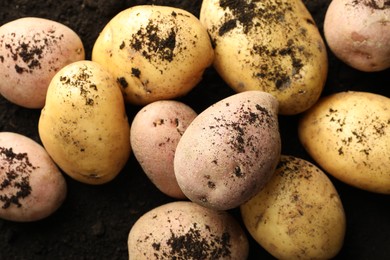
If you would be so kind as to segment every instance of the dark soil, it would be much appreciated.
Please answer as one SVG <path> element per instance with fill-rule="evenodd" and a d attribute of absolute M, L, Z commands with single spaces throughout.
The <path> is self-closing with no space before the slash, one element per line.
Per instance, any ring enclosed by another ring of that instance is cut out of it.
<path fill-rule="evenodd" d="M 117 178 L 107 184 L 99 186 L 92 186 L 80 183 L 66 177 L 68 185 L 68 196 L 61 208 L 48 218 L 32 223 L 17 223 L 0 220 L 0 259 L 127 259 L 127 235 L 134 222 L 145 212 L 159 205 L 173 200 L 156 189 L 147 178 L 132 155 L 127 165 Z M 68 0 L 64 1 L 44 0 L 0 0 L 0 24 L 25 16 L 34 16 L 52 19 L 67 25 L 79 34 L 84 43 L 89 60 L 94 41 L 107 22 L 120 11 L 131 6 L 148 3 L 180 7 L 189 11 L 198 16 L 201 1 L 167 0 L 144 1 L 136 0 Z M 344 246 L 336 259 L 390 259 L 390 196 L 375 194 L 356 189 L 331 178 L 340 194 L 347 216 L 347 229 Z M 329 52 L 329 75 L 323 95 L 345 90 L 362 90 L 389 96 L 390 78 L 390 70 L 376 73 L 365 73 L 357 71 L 343 64 Z M 10 131 L 20 133 L 40 142 L 37 126 L 40 111 L 19 107 L 0 97 L 0 131 Z M 221 80 L 212 68 L 206 71 L 203 81 L 182 100 L 199 112 L 215 102 L 233 93 L 231 89 Z M 298 141 L 296 128 L 298 116 L 281 117 L 280 123 L 283 145 L 283 153 L 297 156 L 311 161 Z M 305 2 L 321 31 L 325 12 L 330 0 L 306 0 Z M 258 245 L 250 238 L 250 259 L 274 259 Z M 139 108 L 128 106 L 128 115 L 130 120 Z M 240 221 L 238 209 L 230 211 Z"/>

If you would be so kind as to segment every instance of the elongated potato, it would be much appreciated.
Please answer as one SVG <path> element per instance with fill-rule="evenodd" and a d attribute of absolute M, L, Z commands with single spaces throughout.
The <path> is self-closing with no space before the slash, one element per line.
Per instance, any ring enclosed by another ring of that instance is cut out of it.
<path fill-rule="evenodd" d="M 231 209 L 237 207 L 248 200 L 260 191 L 269 180 L 279 160 L 281 149 L 281 143 L 278 125 L 277 114 L 278 102 L 272 95 L 261 91 L 246 91 L 228 97 L 212 105 L 197 116 L 186 129 L 177 146 L 174 161 L 175 176 L 182 191 L 192 201 L 209 208 L 221 210 Z"/>
<path fill-rule="evenodd" d="M 339 252 L 343 244 L 346 227 L 346 220 L 343 206 L 337 191 L 327 176 L 319 168 L 307 161 L 291 156 L 282 155 L 281 160 L 274 175 L 265 188 L 249 201 L 240 207 L 244 223 L 250 233 L 261 246 L 278 259 L 331 259 Z"/>
<path fill-rule="evenodd" d="M 101 184 L 110 181 L 118 174 L 125 164 L 130 154 L 130 143 L 129 128 L 122 93 L 114 77 L 98 64 L 91 61 L 79 61 L 66 66 L 55 75 L 50 84 L 48 89 L 45 106 L 42 110 L 39 122 L 39 135 L 46 150 L 63 171 L 76 180 L 90 184 Z"/>
<path fill-rule="evenodd" d="M 338 179 L 348 184 L 368 191 L 386 194 L 390 194 L 390 99 L 381 95 L 370 93 L 348 91 L 334 94 L 323 98 L 304 115 L 299 124 L 298 132 L 300 140 L 307 151 L 316 162 L 326 171 Z"/>
<path fill-rule="evenodd" d="M 212 39 L 215 49 L 214 66 L 223 79 L 237 92 L 249 90 L 263 90 L 275 96 L 280 104 L 279 113 L 284 114 L 295 114 L 305 111 L 315 103 L 321 94 L 327 75 L 327 55 L 325 46 L 322 38 L 311 15 L 300 0 L 233 1 L 221 0 L 204 0 L 201 7 L 200 20 L 207 29 Z"/>

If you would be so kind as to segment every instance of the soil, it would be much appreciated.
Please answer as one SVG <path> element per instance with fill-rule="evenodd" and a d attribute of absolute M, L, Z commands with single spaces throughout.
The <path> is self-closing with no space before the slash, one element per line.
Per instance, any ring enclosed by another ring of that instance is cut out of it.
<path fill-rule="evenodd" d="M 103 185 L 93 186 L 80 183 L 65 176 L 68 186 L 68 193 L 66 201 L 54 214 L 40 221 L 28 223 L 17 223 L 0 219 L 0 259 L 127 259 L 127 236 L 131 227 L 142 214 L 155 207 L 173 200 L 160 192 L 147 178 L 132 155 L 128 163 L 121 173 L 111 182 Z M 143 4 L 154 4 L 174 6 L 186 9 L 198 17 L 201 1 L 161 0 L 144 1 L 136 0 L 69 0 L 65 1 L 43 0 L 0 0 L 0 25 L 15 19 L 27 16 L 42 17 L 58 21 L 68 26 L 78 33 L 82 39 L 89 59 L 94 41 L 107 22 L 120 11 L 131 6 Z M 390 259 L 390 196 L 371 193 L 348 186 L 330 177 L 337 189 L 343 202 L 347 218 L 347 228 L 344 246 L 336 259 Z M 368 91 L 389 96 L 390 70 L 374 73 L 359 72 L 343 64 L 329 52 L 329 69 L 328 78 L 323 95 L 346 90 L 355 90 Z M 0 96 L 0 131 L 16 132 L 27 136 L 40 143 L 37 127 L 40 110 L 26 109 L 10 103 Z M 205 72 L 203 81 L 181 100 L 200 112 L 213 103 L 234 93 L 211 68 Z M 297 138 L 297 124 L 298 116 L 280 116 L 280 125 L 284 154 L 288 154 L 312 161 L 300 144 Z M 321 32 L 325 12 L 331 0 L 305 0 L 306 5 L 313 16 Z M 274 259 L 248 235 L 250 242 L 250 259 Z M 130 120 L 140 108 L 128 106 L 127 110 Z M 238 209 L 229 211 L 241 222 Z"/>

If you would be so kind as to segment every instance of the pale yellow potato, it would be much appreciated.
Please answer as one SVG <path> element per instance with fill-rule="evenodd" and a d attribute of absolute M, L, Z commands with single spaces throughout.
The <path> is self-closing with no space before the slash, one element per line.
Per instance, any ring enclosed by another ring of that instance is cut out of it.
<path fill-rule="evenodd" d="M 217 211 L 205 208 L 192 202 L 184 201 L 176 201 L 155 208 L 146 213 L 138 219 L 131 229 L 128 236 L 128 247 L 129 259 L 133 260 L 148 259 L 184 259 L 188 260 L 209 259 L 220 259 L 243 260 L 247 258 L 249 251 L 248 241 L 246 235 L 236 220 L 228 213 L 224 211 Z"/>
<path fill-rule="evenodd" d="M 196 17 L 187 11 L 169 6 L 145 5 L 140 5 L 126 9 L 115 16 L 105 27 L 94 44 L 92 55 L 92 60 L 101 64 L 109 70 L 121 84 L 125 99 L 129 103 L 140 105 L 145 105 L 154 101 L 175 98 L 187 94 L 202 78 L 204 70 L 212 64 L 214 54 L 207 31 Z"/>
<path fill-rule="evenodd" d="M 39 134 L 43 144 L 49 154 L 64 172 L 78 181 L 90 184 L 102 184 L 111 180 L 117 175 L 127 162 L 131 149 L 130 145 L 129 128 L 123 97 L 119 86 L 114 77 L 99 64 L 91 61 L 79 61 L 68 65 L 58 72 L 53 78 L 48 89 L 45 107 L 42 109 L 39 121 Z"/>
<path fill-rule="evenodd" d="M 131 125 L 131 142 L 132 150 L 137 160 L 148 177 L 161 191 L 169 196 L 177 198 L 186 198 L 177 183 L 174 171 L 174 156 L 178 142 L 188 126 L 197 115 L 197 114 L 192 108 L 181 102 L 170 100 L 162 100 L 150 103 L 141 109 L 134 118 Z"/>
<path fill-rule="evenodd" d="M 309 154 L 324 170 L 338 179 L 348 184 L 361 189 L 377 193 L 390 194 L 390 99 L 381 95 L 370 93 L 349 91 L 334 94 L 323 98 L 303 116 L 299 124 L 298 134 L 302 144 Z"/>
<path fill-rule="evenodd" d="M 0 132 L 0 218 L 12 221 L 23 222 L 37 221 L 45 218 L 51 215 L 61 206 L 65 199 L 67 194 L 67 187 L 66 182 L 62 174 L 56 165 L 42 146 L 33 140 L 20 134 L 9 132 Z"/>
<path fill-rule="evenodd" d="M 325 173 L 313 164 L 300 158 L 282 155 L 281 160 L 272 178 L 261 192 L 240 207 L 244 223 L 251 236 L 268 252 L 278 259 L 330 259 L 338 254 L 343 244 L 346 228 L 346 220 L 343 206 L 337 191 Z"/>
<path fill-rule="evenodd" d="M 245 91 L 226 98 L 212 105 L 197 116 L 188 127 L 181 138 L 176 148 L 174 163 L 175 175 L 179 185 L 185 195 L 192 201 L 209 208 L 221 210 L 231 209 L 237 207 L 248 200 L 260 191 L 269 180 L 279 160 L 281 149 L 281 143 L 277 119 L 278 102 L 273 96 L 265 92 L 257 91 Z"/>
<path fill-rule="evenodd" d="M 204 0 L 201 7 L 200 20 L 207 29 L 215 47 L 215 53 L 214 66 L 225 82 L 238 92 L 249 90 L 262 90 L 274 95 L 278 100 L 280 105 L 279 112 L 286 115 L 297 114 L 306 110 L 314 104 L 319 98 L 326 80 L 328 65 L 326 47 L 315 23 L 311 15 L 300 0 L 232 1 L 210 0 Z"/>
<path fill-rule="evenodd" d="M 83 60 L 85 56 L 83 44 L 78 35 L 70 28 L 58 22 L 46 19 L 33 17 L 24 17 L 5 24 L 0 27 L 0 94 L 10 101 L 18 105 L 29 108 L 41 108 L 44 106 L 47 89 L 52 78 L 61 68 L 74 61 Z"/>
<path fill-rule="evenodd" d="M 327 10 L 324 21 L 324 32 L 325 38 L 332 52 L 341 60 L 353 68 L 363 71 L 369 72 L 385 70 L 390 67 L 390 12 L 389 3 L 384 0 L 333 0 L 330 4 Z"/>

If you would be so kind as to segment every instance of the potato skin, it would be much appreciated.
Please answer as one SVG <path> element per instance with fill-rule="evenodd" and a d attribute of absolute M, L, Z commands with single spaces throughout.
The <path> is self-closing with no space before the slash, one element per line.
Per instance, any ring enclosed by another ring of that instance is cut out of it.
<path fill-rule="evenodd" d="M 377 193 L 390 194 L 390 99 L 384 96 L 372 93 L 348 91 L 334 94 L 323 98 L 301 118 L 298 129 L 299 139 L 306 150 L 310 155 L 324 170 L 338 179 L 348 184 L 361 189 Z"/>
<path fill-rule="evenodd" d="M 174 169 L 177 181 L 184 194 L 192 201 L 213 209 L 223 210 L 235 208 L 259 192 L 271 176 L 274 171 L 280 156 L 281 144 L 277 116 L 278 101 L 270 94 L 259 91 L 246 91 L 226 98 L 216 103 L 205 110 L 196 117 L 184 133 L 177 146 L 174 161 Z"/>
<path fill-rule="evenodd" d="M 47 19 L 32 17 L 24 17 L 0 26 L 0 93 L 8 100 L 18 105 L 29 108 L 41 108 L 44 106 L 47 89 L 52 77 L 63 67 L 72 62 L 85 59 L 85 54 L 83 44 L 78 35 L 68 27 L 60 23 Z"/>
<path fill-rule="evenodd" d="M 390 68 L 390 7 L 386 1 L 378 0 L 362 0 L 358 1 L 352 0 L 333 0 L 330 4 L 325 15 L 324 26 L 324 30 L 325 38 L 332 52 L 341 60 L 350 66 L 356 69 L 367 72 L 381 71 Z"/>
<path fill-rule="evenodd" d="M 53 78 L 48 89 L 45 107 L 42 109 L 39 121 L 39 134 L 43 144 L 50 155 L 63 171 L 76 180 L 89 184 L 102 184 L 111 180 L 117 175 L 127 162 L 131 150 L 129 133 L 130 131 L 121 90 L 113 76 L 97 63 L 90 61 L 80 61 L 68 65 L 58 72 Z"/>
<path fill-rule="evenodd" d="M 238 92 L 249 90 L 262 90 L 275 96 L 280 103 L 279 113 L 289 115 L 301 113 L 313 105 L 319 98 L 326 80 L 328 65 L 326 47 L 313 19 L 303 3 L 299 0 L 236 1 L 216 0 L 204 0 L 201 7 L 200 20 L 207 29 L 213 41 L 215 53 L 214 66 L 225 82 Z"/>
<path fill-rule="evenodd" d="M 176 149 L 178 142 L 188 126 L 197 115 L 193 109 L 181 102 L 170 100 L 162 100 L 153 102 L 145 106 L 137 113 L 132 122 L 130 135 L 132 150 L 137 160 L 140 164 L 146 174 L 150 179 L 161 191 L 169 196 L 177 198 L 186 198 L 178 184 L 174 172 L 173 162 Z"/>
<path fill-rule="evenodd" d="M 92 59 L 106 67 L 117 79 L 121 84 L 125 99 L 129 104 L 144 105 L 159 100 L 171 99 L 185 95 L 201 80 L 204 70 L 212 64 L 214 54 L 207 31 L 196 17 L 187 11 L 169 6 L 147 5 L 140 5 L 126 9 L 115 16 L 106 26 L 100 34 L 93 46 Z"/>
<path fill-rule="evenodd" d="M 191 202 L 185 201 L 176 201 L 158 207 L 151 210 L 140 217 L 130 230 L 128 238 L 128 243 L 129 259 L 133 260 L 146 259 L 230 259 L 242 260 L 247 258 L 249 250 L 248 240 L 245 233 L 235 219 L 226 212 L 208 209 Z"/>
<path fill-rule="evenodd" d="M 243 220 L 248 231 L 261 246 L 278 259 L 331 259 L 339 252 L 343 244 L 346 227 L 346 219 L 341 200 L 331 181 L 319 168 L 309 162 L 299 158 L 291 156 L 282 155 L 281 160 L 274 175 L 261 192 L 240 207 Z"/>
<path fill-rule="evenodd" d="M 30 138 L 16 133 L 8 132 L 0 132 L 0 194 L 0 218 L 6 219 L 11 221 L 24 222 L 37 221 L 45 218 L 52 214 L 61 206 L 67 195 L 67 187 L 65 179 L 58 168 L 43 147 Z"/>

